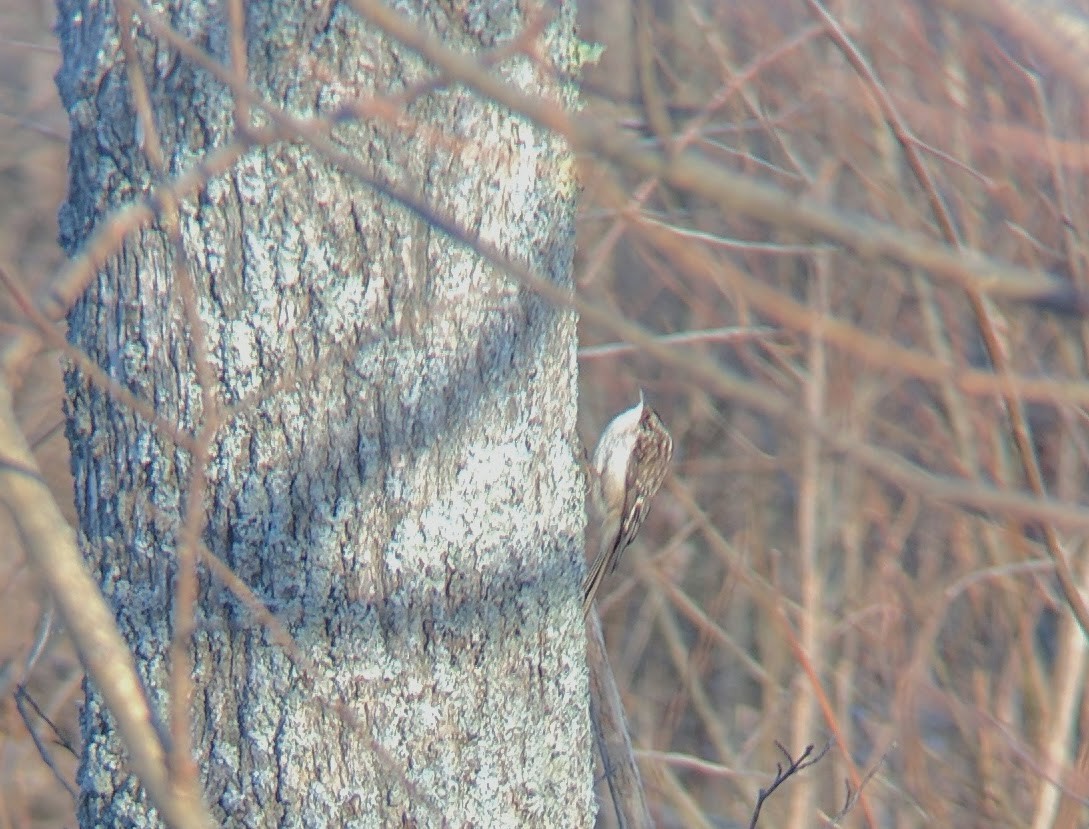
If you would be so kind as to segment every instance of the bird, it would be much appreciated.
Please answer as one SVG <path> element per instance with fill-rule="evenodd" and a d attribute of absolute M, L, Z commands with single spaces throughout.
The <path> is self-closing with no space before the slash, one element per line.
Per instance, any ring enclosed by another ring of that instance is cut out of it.
<path fill-rule="evenodd" d="M 591 465 L 596 478 L 591 491 L 598 513 L 602 518 L 602 531 L 599 551 L 582 584 L 584 616 L 588 615 L 598 589 L 605 575 L 614 571 L 624 550 L 634 541 L 647 515 L 650 502 L 661 486 L 667 473 L 673 452 L 673 441 L 658 414 L 646 403 L 641 389 L 639 401 L 635 406 L 616 415 L 603 430 L 594 452 Z"/>

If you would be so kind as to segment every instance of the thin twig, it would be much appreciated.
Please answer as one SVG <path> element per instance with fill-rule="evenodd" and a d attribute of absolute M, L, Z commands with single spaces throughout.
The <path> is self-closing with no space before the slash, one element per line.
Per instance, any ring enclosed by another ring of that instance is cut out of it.
<path fill-rule="evenodd" d="M 794 759 L 782 744 L 776 741 L 775 745 L 786 759 L 787 765 L 777 764 L 777 770 L 774 779 L 767 787 L 763 787 L 758 790 L 758 798 L 750 820 L 749 829 L 755 829 L 764 803 L 770 795 L 776 791 L 784 782 L 801 771 L 812 766 L 821 760 L 831 749 L 836 743 L 830 739 L 817 754 L 813 757 L 814 745 L 809 744 L 798 758 Z"/>
<path fill-rule="evenodd" d="M 29 713 L 26 709 L 28 704 L 42 720 L 47 723 L 57 737 L 59 743 L 73 756 L 79 756 L 67 740 L 62 739 L 55 725 L 44 713 L 22 685 L 16 688 L 14 695 L 16 705 L 25 727 L 33 742 L 41 759 L 49 769 L 55 778 L 69 794 L 74 802 L 78 800 L 78 793 L 74 787 L 57 767 L 52 755 L 42 740 L 37 730 L 33 725 Z"/>
<path fill-rule="evenodd" d="M 693 331 L 659 336 L 655 339 L 660 343 L 673 346 L 712 343 L 739 343 L 759 339 L 785 338 L 789 336 L 788 332 L 768 326 L 746 326 L 742 327 L 730 327 Z M 613 357 L 635 353 L 639 353 L 641 349 L 631 343 L 615 342 L 594 346 L 581 347 L 578 352 L 579 359 L 584 361 L 607 357 Z"/>

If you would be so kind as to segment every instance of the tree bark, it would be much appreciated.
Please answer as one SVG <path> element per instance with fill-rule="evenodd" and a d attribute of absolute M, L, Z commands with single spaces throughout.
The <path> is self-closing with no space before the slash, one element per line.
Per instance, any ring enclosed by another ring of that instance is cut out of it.
<path fill-rule="evenodd" d="M 187 498 L 201 504 L 202 541 L 267 604 L 294 639 L 303 660 L 291 658 L 239 598 L 202 565 L 189 656 L 192 662 L 189 732 L 206 804 L 225 826 L 590 825 L 594 811 L 583 627 L 578 607 L 584 515 L 576 433 L 576 317 L 526 291 L 428 218 L 379 193 L 329 151 L 285 133 L 280 141 L 258 141 L 178 209 L 178 243 L 171 238 L 169 200 L 157 225 L 126 237 L 69 314 L 69 338 L 124 387 L 191 434 L 214 425 L 206 462 L 72 367 L 67 371 L 68 415 L 81 544 L 134 654 L 153 706 L 167 723 L 171 704 L 171 642 L 184 630 L 184 559 L 178 553 Z M 258 96 L 296 118 L 317 118 L 376 95 L 406 95 L 401 117 L 339 118 L 327 137 L 363 169 L 422 198 L 432 210 L 565 288 L 570 288 L 576 187 L 570 155 L 561 141 L 458 87 L 415 87 L 437 76 L 421 59 L 369 26 L 349 6 L 267 1 L 246 4 L 247 82 Z M 59 31 L 65 60 L 57 81 L 72 124 L 69 197 L 61 213 L 62 244 L 74 256 L 114 208 L 152 195 L 160 176 L 149 161 L 112 4 L 60 0 Z M 238 108 L 230 87 L 156 34 L 148 12 L 140 12 L 135 44 L 170 178 L 184 174 L 236 139 Z M 84 712 L 79 817 L 82 826 L 156 826 L 100 694 L 89 684 Z M 527 22 L 514 0 L 455 4 L 399 2 L 421 27 L 472 53 L 516 38 Z M 552 20 L 537 43 L 554 73 L 521 58 L 503 60 L 494 71 L 516 87 L 570 106 L 574 60 L 573 8 L 551 3 Z M 231 66 L 230 30 L 220 4 L 168 3 L 163 19 L 222 65 Z M 271 120 L 254 105 L 256 130 Z"/>

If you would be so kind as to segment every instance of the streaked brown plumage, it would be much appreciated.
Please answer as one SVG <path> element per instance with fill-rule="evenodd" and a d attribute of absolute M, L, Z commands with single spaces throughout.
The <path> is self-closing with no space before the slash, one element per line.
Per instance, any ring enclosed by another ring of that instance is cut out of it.
<path fill-rule="evenodd" d="M 582 585 L 584 615 L 589 612 L 600 584 L 605 575 L 614 571 L 624 550 L 633 542 L 646 517 L 650 502 L 664 481 L 673 452 L 672 440 L 657 413 L 646 404 L 640 391 L 640 401 L 636 406 L 617 415 L 604 429 L 595 450 L 592 464 L 597 477 L 593 491 L 595 501 L 602 520 L 602 532 L 600 549 Z"/>

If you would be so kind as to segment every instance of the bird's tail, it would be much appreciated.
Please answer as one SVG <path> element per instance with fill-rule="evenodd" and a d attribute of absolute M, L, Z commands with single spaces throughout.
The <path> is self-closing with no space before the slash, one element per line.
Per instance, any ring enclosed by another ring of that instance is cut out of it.
<path fill-rule="evenodd" d="M 615 569 L 619 552 L 618 547 L 621 542 L 619 521 L 611 520 L 606 522 L 603 528 L 600 548 L 582 584 L 584 618 L 587 616 L 593 604 L 596 594 L 605 575 Z"/>

